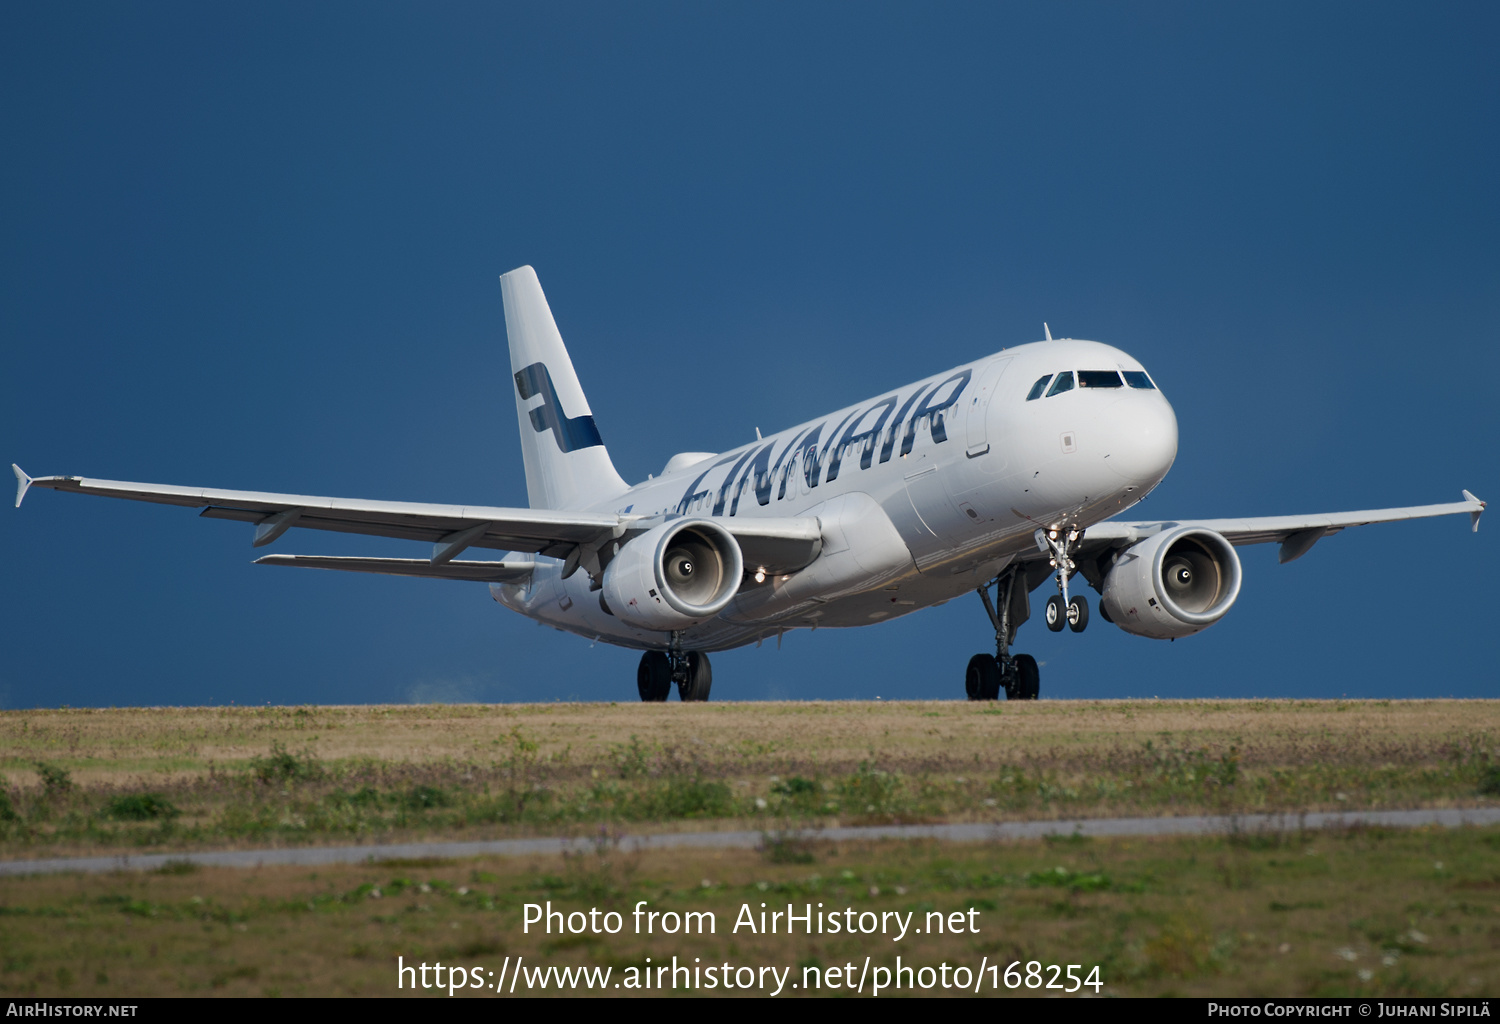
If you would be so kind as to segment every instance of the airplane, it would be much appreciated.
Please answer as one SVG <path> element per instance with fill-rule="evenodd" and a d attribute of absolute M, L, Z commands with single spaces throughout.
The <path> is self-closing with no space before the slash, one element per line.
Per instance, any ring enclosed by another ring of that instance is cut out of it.
<path fill-rule="evenodd" d="M 1468 512 L 1475 532 L 1486 504 L 1465 490 L 1461 502 L 1343 513 L 1234 519 L 1117 521 L 1161 482 L 1176 459 L 1178 427 L 1172 407 L 1140 361 L 1100 342 L 1045 337 L 930 376 L 723 453 L 679 452 L 644 482 L 628 485 L 613 465 L 535 272 L 527 265 L 500 276 L 529 508 L 446 505 L 227 490 L 54 476 L 32 478 L 15 465 L 17 509 L 31 487 L 198 508 L 202 517 L 253 523 L 253 547 L 267 546 L 295 527 L 430 542 L 426 559 L 268 554 L 258 564 L 487 582 L 495 602 L 555 628 L 643 652 L 636 677 L 641 701 L 708 701 L 713 682 L 709 653 L 780 638 L 789 630 L 867 626 L 977 592 L 994 630 L 994 651 L 973 655 L 964 674 L 969 700 L 1037 700 L 1041 688 L 1036 659 L 1010 649 L 1031 613 L 1030 594 L 1051 582 L 1042 617 L 1049 630 L 1084 632 L 1091 614 L 1076 577 L 1097 592 L 1099 616 L 1130 634 L 1155 639 L 1188 637 L 1218 622 L 1234 605 L 1242 583 L 1236 547 L 1277 541 L 1282 564 L 1302 557 L 1321 539 L 1353 526 Z M 471 548 L 505 551 L 499 560 L 458 558 Z"/>

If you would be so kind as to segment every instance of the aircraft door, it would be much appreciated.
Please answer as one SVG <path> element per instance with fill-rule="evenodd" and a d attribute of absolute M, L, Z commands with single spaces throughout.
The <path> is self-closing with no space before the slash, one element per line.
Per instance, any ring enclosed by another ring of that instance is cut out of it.
<path fill-rule="evenodd" d="M 986 454 L 991 450 L 988 425 L 990 402 L 1003 375 L 1011 362 L 1010 357 L 993 360 L 982 373 L 973 390 L 966 412 L 966 453 L 970 459 Z"/>

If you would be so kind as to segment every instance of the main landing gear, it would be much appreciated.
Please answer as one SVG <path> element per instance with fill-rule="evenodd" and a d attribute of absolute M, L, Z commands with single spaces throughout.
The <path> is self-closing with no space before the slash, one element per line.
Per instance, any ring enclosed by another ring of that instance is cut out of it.
<path fill-rule="evenodd" d="M 1017 628 L 1029 615 L 1026 575 L 1018 566 L 1012 565 L 995 581 L 998 605 L 990 597 L 988 584 L 977 589 L 995 629 L 996 655 L 976 654 L 967 667 L 965 684 L 969 700 L 996 700 L 1002 690 L 1009 700 L 1036 700 L 1039 693 L 1039 670 L 1034 657 L 1023 654 L 1011 655 L 1009 650 Z M 1069 596 L 1068 581 L 1078 571 L 1071 554 L 1082 535 L 1077 529 L 1052 529 L 1039 534 L 1039 543 L 1044 543 L 1050 553 L 1050 564 L 1055 570 L 1059 593 L 1050 597 L 1046 603 L 1044 619 L 1049 630 L 1057 633 L 1066 627 L 1077 633 L 1086 629 L 1089 619 L 1089 605 L 1082 595 Z"/>
<path fill-rule="evenodd" d="M 648 651 L 643 654 L 638 669 L 638 689 L 641 700 L 647 702 L 666 702 L 673 684 L 677 685 L 680 699 L 684 702 L 709 700 L 712 680 L 712 671 L 708 656 L 702 652 L 681 650 L 681 631 L 673 631 L 668 651 Z"/>
<path fill-rule="evenodd" d="M 1012 655 L 1009 650 L 1017 627 L 1011 625 L 1012 609 L 1017 600 L 1025 601 L 1026 583 L 1024 575 L 1013 565 L 996 581 L 999 610 L 990 596 L 988 584 L 977 589 L 995 629 L 996 655 L 979 654 L 971 658 L 967 668 L 965 682 L 967 695 L 970 700 L 996 700 L 1002 691 L 1008 700 L 1036 700 L 1039 693 L 1039 670 L 1034 657 L 1024 654 Z"/>

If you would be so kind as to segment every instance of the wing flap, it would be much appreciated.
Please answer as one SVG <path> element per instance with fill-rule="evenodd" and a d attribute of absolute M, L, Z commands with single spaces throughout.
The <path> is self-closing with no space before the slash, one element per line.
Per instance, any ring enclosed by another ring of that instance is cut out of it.
<path fill-rule="evenodd" d="M 529 578 L 536 564 L 529 560 L 485 561 L 450 561 L 435 565 L 426 559 L 378 558 L 273 554 L 257 559 L 254 564 L 285 566 L 466 581 L 520 583 Z"/>

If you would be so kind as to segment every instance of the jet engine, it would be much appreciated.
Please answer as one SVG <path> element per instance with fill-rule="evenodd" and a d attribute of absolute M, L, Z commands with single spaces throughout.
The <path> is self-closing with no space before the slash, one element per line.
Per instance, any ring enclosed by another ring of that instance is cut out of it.
<path fill-rule="evenodd" d="M 1106 618 L 1130 634 L 1157 639 L 1169 639 L 1194 634 L 1217 622 L 1235 602 L 1241 585 L 1241 566 L 1234 548 L 1222 535 L 1207 529 L 1192 527 L 1169 528 L 1119 553 L 1103 582 L 1102 608 Z"/>
<path fill-rule="evenodd" d="M 623 622 L 645 629 L 664 631 L 684 629 L 718 615 L 736 595 L 743 577 L 743 559 L 737 540 L 721 526 L 707 519 L 686 519 L 664 524 L 628 541 L 608 564 L 602 577 L 602 595 L 607 609 Z"/>

